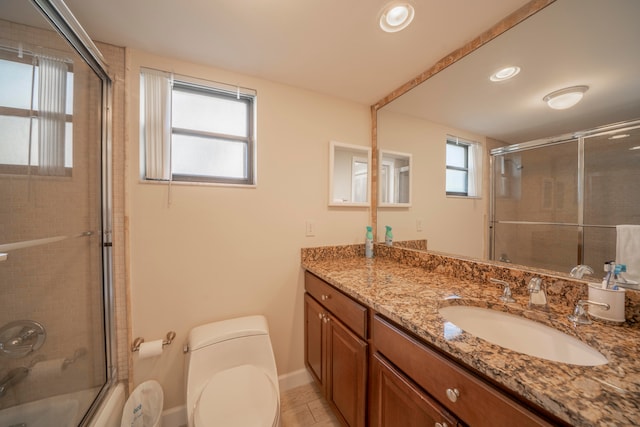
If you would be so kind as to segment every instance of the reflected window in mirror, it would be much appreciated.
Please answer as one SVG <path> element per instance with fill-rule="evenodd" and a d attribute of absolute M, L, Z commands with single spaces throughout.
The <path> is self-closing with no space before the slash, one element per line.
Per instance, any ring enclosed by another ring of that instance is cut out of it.
<path fill-rule="evenodd" d="M 4 131 L 7 143 L 0 144 L 0 167 L 4 173 L 70 176 L 73 159 L 72 145 L 73 83 L 73 72 L 71 60 L 49 52 L 45 55 L 32 53 L 23 49 L 20 53 L 8 49 L 0 53 L 0 73 L 4 78 L 0 80 L 0 126 Z"/>
<path fill-rule="evenodd" d="M 446 196 L 477 197 L 481 197 L 482 179 L 482 146 L 480 143 L 469 141 L 453 136 L 448 135 L 446 141 Z"/>
<path fill-rule="evenodd" d="M 410 154 L 381 150 L 379 162 L 379 206 L 410 206 L 411 202 L 411 162 L 412 158 Z"/>
<path fill-rule="evenodd" d="M 329 206 L 368 206 L 369 202 L 370 186 L 370 175 L 369 170 L 371 162 L 371 149 L 367 147 L 330 141 L 330 162 L 329 166 L 330 172 Z"/>

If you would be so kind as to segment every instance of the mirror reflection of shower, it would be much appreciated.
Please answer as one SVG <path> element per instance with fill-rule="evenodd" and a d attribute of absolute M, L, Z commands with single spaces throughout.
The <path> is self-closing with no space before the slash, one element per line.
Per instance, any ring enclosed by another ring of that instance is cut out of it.
<path fill-rule="evenodd" d="M 640 224 L 640 212 L 635 201 L 640 200 L 640 148 L 640 121 L 634 121 L 581 132 L 578 138 L 572 136 L 546 139 L 492 150 L 492 173 L 493 197 L 491 202 L 490 251 L 491 259 L 569 273 L 577 265 L 590 265 L 596 271 L 600 271 L 604 262 L 623 257 L 617 250 L 619 229 L 622 224 Z M 633 267 L 640 272 L 640 266 Z"/>
<path fill-rule="evenodd" d="M 499 170 L 499 176 L 496 183 L 496 197 L 511 197 L 520 198 L 520 179 L 522 167 L 520 155 L 514 154 L 511 155 L 504 155 L 497 158 Z"/>

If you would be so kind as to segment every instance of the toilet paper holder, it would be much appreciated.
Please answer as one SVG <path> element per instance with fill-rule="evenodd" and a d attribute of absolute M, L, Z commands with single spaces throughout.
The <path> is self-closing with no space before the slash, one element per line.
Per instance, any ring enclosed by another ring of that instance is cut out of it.
<path fill-rule="evenodd" d="M 162 346 L 170 345 L 175 338 L 176 337 L 176 333 L 174 331 L 170 331 L 166 334 L 166 338 L 162 341 Z M 135 352 L 139 351 L 140 347 L 140 346 L 145 340 L 141 337 L 137 337 L 133 342 L 131 346 L 131 352 Z"/>

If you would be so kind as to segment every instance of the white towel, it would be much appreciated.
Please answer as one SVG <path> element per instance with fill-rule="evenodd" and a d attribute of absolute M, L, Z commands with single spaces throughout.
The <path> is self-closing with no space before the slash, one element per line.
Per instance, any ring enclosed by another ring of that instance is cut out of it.
<path fill-rule="evenodd" d="M 617 225 L 616 264 L 625 264 L 627 272 L 622 274 L 626 279 L 635 281 L 640 283 L 640 225 Z"/>

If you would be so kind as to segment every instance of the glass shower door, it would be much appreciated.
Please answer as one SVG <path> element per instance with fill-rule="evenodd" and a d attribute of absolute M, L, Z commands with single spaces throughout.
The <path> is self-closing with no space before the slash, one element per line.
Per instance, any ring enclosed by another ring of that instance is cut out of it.
<path fill-rule="evenodd" d="M 38 417 L 55 426 L 78 426 L 108 379 L 108 367 L 103 278 L 102 113 L 104 82 L 28 2 L 21 2 L 32 9 L 24 10 L 0 8 L 0 165 L 0 332 L 0 425 L 32 425 Z"/>
<path fill-rule="evenodd" d="M 571 140 L 562 143 L 493 156 L 493 184 L 492 259 L 536 267 L 563 271 L 576 264 L 576 250 L 579 241 L 578 176 L 578 140 Z"/>
<path fill-rule="evenodd" d="M 640 209 L 636 206 L 640 196 L 640 127 L 630 128 L 613 133 L 606 133 L 585 138 L 584 143 L 584 263 L 593 267 L 596 272 L 602 271 L 604 262 L 616 259 L 616 224 L 640 224 Z"/>

